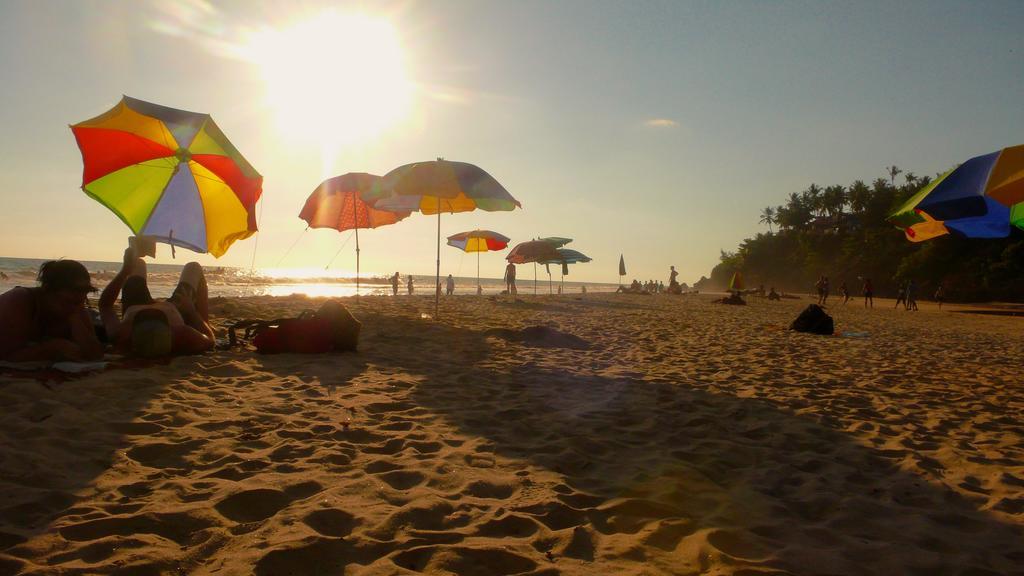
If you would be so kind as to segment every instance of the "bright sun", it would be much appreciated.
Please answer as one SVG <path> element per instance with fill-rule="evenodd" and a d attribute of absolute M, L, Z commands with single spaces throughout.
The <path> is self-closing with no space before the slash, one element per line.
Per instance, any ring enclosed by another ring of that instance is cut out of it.
<path fill-rule="evenodd" d="M 408 78 L 401 45 L 394 27 L 386 19 L 360 14 L 351 14 L 329 11 L 282 29 L 267 29 L 257 32 L 250 37 L 244 54 L 261 68 L 266 88 L 266 102 L 275 114 L 282 134 L 318 142 L 327 147 L 349 144 L 375 137 L 408 117 L 412 97 L 412 84 Z"/>

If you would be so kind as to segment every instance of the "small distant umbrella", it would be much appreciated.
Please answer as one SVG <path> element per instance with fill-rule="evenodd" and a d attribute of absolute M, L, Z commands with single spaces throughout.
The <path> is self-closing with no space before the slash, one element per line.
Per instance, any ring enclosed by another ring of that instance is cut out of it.
<path fill-rule="evenodd" d="M 480 252 L 505 250 L 510 240 L 509 238 L 495 232 L 487 230 L 476 230 L 472 231 L 459 233 L 448 237 L 448 245 L 455 247 L 466 252 L 477 252 L 477 282 L 478 292 L 480 289 Z"/>
<path fill-rule="evenodd" d="M 549 242 L 542 240 L 535 240 L 521 243 L 515 246 L 506 257 L 506 260 L 514 264 L 534 263 L 558 260 L 559 256 L 556 246 Z M 534 293 L 536 293 L 536 266 L 535 268 Z"/>
<path fill-rule="evenodd" d="M 558 237 L 544 237 L 537 240 L 547 242 L 558 248 L 560 248 L 572 242 L 573 240 L 568 238 Z"/>
<path fill-rule="evenodd" d="M 744 290 L 744 284 L 742 274 L 740 271 L 736 271 L 732 276 L 729 283 L 728 290 L 731 292 L 736 291 L 736 292 Z"/>
<path fill-rule="evenodd" d="M 904 230 L 909 241 L 918 242 L 947 234 L 970 238 L 1000 238 L 1009 236 L 1012 224 L 1024 230 L 1024 145 L 1019 145 L 970 159 L 939 177 L 912 197 L 888 217 L 887 221 Z"/>
<path fill-rule="evenodd" d="M 438 214 L 437 235 L 437 257 L 436 284 L 440 285 L 440 216 L 442 212 L 465 212 L 479 209 L 487 211 L 509 211 L 522 206 L 496 179 L 479 167 L 469 163 L 448 161 L 440 158 L 436 160 L 409 164 L 394 169 L 384 176 L 379 186 L 362 194 L 363 199 L 380 209 L 400 211 L 418 211 L 425 215 Z M 435 298 L 435 317 L 438 309 L 440 296 L 438 292 Z"/>
<path fill-rule="evenodd" d="M 358 232 L 359 228 L 370 229 L 395 223 L 409 216 L 410 212 L 392 212 L 373 208 L 360 197 L 360 191 L 369 190 L 380 181 L 380 176 L 364 173 L 347 173 L 322 182 L 309 197 L 299 215 L 312 228 L 331 228 L 340 232 L 351 229 L 355 231 L 357 264 L 356 269 L 356 292 L 358 296 L 360 283 L 360 249 Z"/>
<path fill-rule="evenodd" d="M 586 263 L 592 261 L 591 258 L 575 250 L 564 248 L 558 248 L 557 251 L 559 255 L 559 258 L 555 260 L 544 262 L 545 264 L 560 263 L 562 270 L 562 282 L 564 285 L 564 276 L 568 274 L 568 264 L 581 263 Z"/>

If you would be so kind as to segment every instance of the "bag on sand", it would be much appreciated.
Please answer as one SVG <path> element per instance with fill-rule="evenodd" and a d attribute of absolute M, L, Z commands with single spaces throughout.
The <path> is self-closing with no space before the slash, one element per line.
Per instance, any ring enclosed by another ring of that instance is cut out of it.
<path fill-rule="evenodd" d="M 834 332 L 834 325 L 832 317 L 827 314 L 821 307 L 816 304 L 809 304 L 790 325 L 790 329 L 800 332 L 817 334 L 822 335 L 832 335 Z"/>
<path fill-rule="evenodd" d="M 266 354 L 285 353 L 323 353 L 335 351 L 355 351 L 357 348 L 361 324 L 341 303 L 332 300 L 324 303 L 317 312 L 305 311 L 299 317 L 273 320 L 248 320 L 237 322 L 229 328 L 229 338 L 232 346 L 237 343 L 236 329 L 244 329 L 243 339 L 251 339 L 258 352 Z"/>

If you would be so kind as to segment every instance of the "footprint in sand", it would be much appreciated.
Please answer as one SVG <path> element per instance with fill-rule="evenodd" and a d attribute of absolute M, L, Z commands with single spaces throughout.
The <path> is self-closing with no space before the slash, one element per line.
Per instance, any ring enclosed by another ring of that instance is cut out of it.
<path fill-rule="evenodd" d="M 441 573 L 452 573 L 467 576 L 502 576 L 532 571 L 538 566 L 533 560 L 502 549 L 451 547 L 436 547 L 427 546 L 406 551 L 394 555 L 391 560 L 399 567 L 418 572 Z"/>
<path fill-rule="evenodd" d="M 231 520 L 242 523 L 260 521 L 271 517 L 289 504 L 291 500 L 284 492 L 272 489 L 254 489 L 236 493 L 218 502 L 214 507 L 222 516 Z"/>
<path fill-rule="evenodd" d="M 396 490 L 407 490 L 419 485 L 425 481 L 425 476 L 421 473 L 413 471 L 396 470 L 395 471 L 379 474 L 378 477 Z"/>
<path fill-rule="evenodd" d="M 186 458 L 194 450 L 204 444 L 205 440 L 194 440 L 175 444 L 165 443 L 156 443 L 139 445 L 128 450 L 126 454 L 129 458 L 141 464 L 154 468 L 164 468 L 187 469 L 191 467 L 191 463 Z"/>
<path fill-rule="evenodd" d="M 338 509 L 323 509 L 312 512 L 303 518 L 304 523 L 317 532 L 325 536 L 340 538 L 348 536 L 359 522 L 353 515 Z"/>

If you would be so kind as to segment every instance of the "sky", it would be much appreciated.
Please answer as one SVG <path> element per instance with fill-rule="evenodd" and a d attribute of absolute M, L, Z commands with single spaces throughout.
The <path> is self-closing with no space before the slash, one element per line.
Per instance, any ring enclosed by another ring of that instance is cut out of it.
<path fill-rule="evenodd" d="M 1024 142 L 1024 1 L 613 2 L 586 0 L 340 2 L 0 0 L 0 123 L 7 133 L 0 146 L 0 256 L 118 261 L 130 230 L 109 211 L 81 191 L 82 161 L 69 126 L 113 108 L 123 94 L 181 109 L 208 113 L 264 179 L 257 236 L 234 244 L 222 259 L 179 250 L 175 261 L 162 246 L 155 261 L 269 268 L 323 268 L 338 253 L 331 270 L 355 269 L 354 244 L 334 230 L 308 230 L 297 215 L 308 195 L 324 178 L 352 171 L 381 174 L 406 163 L 442 157 L 477 164 L 496 178 L 523 205 L 523 210 L 443 215 L 441 236 L 483 227 L 520 241 L 542 236 L 569 236 L 594 262 L 574 266 L 569 279 L 616 283 L 619 254 L 625 257 L 630 278 L 666 280 L 672 264 L 689 283 L 710 272 L 720 254 L 760 230 L 759 212 L 814 183 L 825 186 L 881 177 L 892 163 L 917 175 L 934 174 L 970 157 Z M 432 274 L 436 256 L 437 218 L 416 214 L 394 226 L 360 232 L 363 271 Z M 442 274 L 473 275 L 476 258 L 442 246 Z M 484 254 L 481 275 L 500 278 L 504 265 L 502 254 Z"/>

